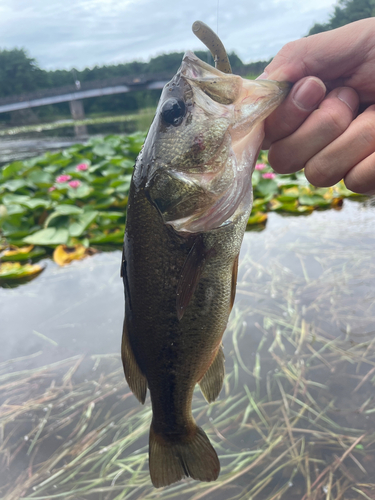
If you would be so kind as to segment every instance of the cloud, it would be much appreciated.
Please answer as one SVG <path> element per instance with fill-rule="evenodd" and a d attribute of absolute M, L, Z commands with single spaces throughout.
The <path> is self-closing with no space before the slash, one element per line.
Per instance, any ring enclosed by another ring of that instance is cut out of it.
<path fill-rule="evenodd" d="M 228 51 L 235 51 L 245 62 L 270 58 L 287 42 L 305 35 L 315 22 L 326 22 L 335 0 L 278 0 L 264 0 L 261 4 L 253 0 L 210 0 L 206 2 L 199 0 L 165 0 L 161 2 L 154 0 L 41 0 L 2 0 L 0 8 L 0 48 L 24 47 L 37 61 L 41 67 L 49 69 L 93 66 L 141 59 L 146 60 L 159 53 L 204 48 L 191 32 L 191 24 L 198 18 L 218 31 Z"/>

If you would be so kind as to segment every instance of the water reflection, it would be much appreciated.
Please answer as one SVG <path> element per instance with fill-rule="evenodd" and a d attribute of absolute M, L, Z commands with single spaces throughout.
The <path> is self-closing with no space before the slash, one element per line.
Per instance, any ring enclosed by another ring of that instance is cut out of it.
<path fill-rule="evenodd" d="M 146 109 L 137 113 L 128 115 L 116 115 L 105 117 L 90 118 L 82 121 L 64 120 L 51 123 L 43 123 L 35 125 L 25 126 L 21 126 L 5 130 L 0 130 L 0 166 L 10 162 L 34 157 L 47 151 L 52 151 L 64 149 L 78 142 L 81 143 L 86 139 L 93 136 L 100 136 L 112 134 L 129 134 L 140 130 L 144 132 L 148 130 L 155 113 L 155 109 Z M 74 130 L 75 124 L 81 124 L 87 127 L 87 136 L 81 137 L 76 137 Z"/>
<path fill-rule="evenodd" d="M 85 498 L 104 499 L 125 498 L 248 499 L 373 498 L 375 487 L 375 407 L 373 398 L 375 377 L 375 261 L 373 257 L 375 208 L 371 203 L 345 202 L 343 211 L 315 212 L 307 218 L 285 218 L 271 213 L 265 232 L 246 234 L 242 248 L 236 301 L 224 339 L 227 374 L 223 390 L 218 401 L 208 406 L 197 388 L 194 399 L 194 416 L 204 428 L 219 454 L 222 470 L 219 480 L 211 484 L 186 481 L 162 490 L 153 490 L 148 476 L 147 453 L 148 432 L 151 414 L 149 400 L 143 408 L 127 390 L 118 355 L 124 309 L 122 284 L 119 275 L 120 252 L 105 253 L 61 269 L 48 260 L 46 271 L 33 282 L 12 290 L 0 289 L 2 338 L 0 382 L 3 430 L 1 453 L 0 491 L 2 498 Z"/>

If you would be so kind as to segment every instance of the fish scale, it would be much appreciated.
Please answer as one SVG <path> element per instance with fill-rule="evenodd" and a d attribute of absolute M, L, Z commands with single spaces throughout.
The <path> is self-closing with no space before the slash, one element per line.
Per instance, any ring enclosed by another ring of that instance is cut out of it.
<path fill-rule="evenodd" d="M 198 382 L 208 403 L 215 400 L 221 391 L 224 375 L 224 356 L 221 343 L 235 295 L 239 252 L 252 204 L 251 176 L 263 136 L 263 120 L 282 100 L 286 93 L 286 86 L 275 82 L 252 82 L 233 75 L 227 75 L 201 61 L 193 53 L 187 53 L 179 70 L 170 84 L 165 87 L 143 149 L 136 162 L 129 194 L 122 267 L 125 292 L 125 314 L 122 349 L 122 356 L 126 378 L 133 393 L 143 404 L 149 387 L 153 413 L 150 431 L 149 463 L 151 479 L 155 487 L 166 486 L 187 476 L 204 481 L 216 480 L 220 471 L 220 464 L 216 453 L 205 433 L 194 421 L 191 407 L 194 388 Z"/>

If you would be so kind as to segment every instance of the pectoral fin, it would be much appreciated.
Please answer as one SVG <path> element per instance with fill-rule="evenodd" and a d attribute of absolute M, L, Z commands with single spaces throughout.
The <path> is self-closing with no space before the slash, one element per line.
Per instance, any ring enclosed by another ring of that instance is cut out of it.
<path fill-rule="evenodd" d="M 235 300 L 238 272 L 239 254 L 238 254 L 234 261 L 232 272 L 231 290 L 231 294 L 230 311 L 232 308 Z"/>
<path fill-rule="evenodd" d="M 121 351 L 122 360 L 126 379 L 130 388 L 133 393 L 142 404 L 145 402 L 146 395 L 147 391 L 147 380 L 141 371 L 136 360 L 130 344 L 127 330 L 125 320 L 124 322 Z"/>
<path fill-rule="evenodd" d="M 214 401 L 218 396 L 222 388 L 225 373 L 225 369 L 224 365 L 225 359 L 222 346 L 220 346 L 214 359 L 207 371 L 203 377 L 199 382 L 200 388 L 205 398 L 209 403 Z"/>
<path fill-rule="evenodd" d="M 178 221 L 191 216 L 195 213 L 198 207 L 203 208 L 210 203 L 210 196 L 205 189 L 202 188 L 197 181 L 185 174 L 180 172 L 171 172 L 166 169 L 161 169 L 156 171 L 146 185 L 145 191 L 146 195 L 156 207 L 162 216 L 164 221 L 173 225 L 174 221 Z"/>
<path fill-rule="evenodd" d="M 203 235 L 199 235 L 196 239 L 187 257 L 182 269 L 180 279 L 177 288 L 176 306 L 178 319 L 181 320 L 199 282 L 208 258 L 215 253 L 215 249 L 207 249 L 204 244 Z"/>

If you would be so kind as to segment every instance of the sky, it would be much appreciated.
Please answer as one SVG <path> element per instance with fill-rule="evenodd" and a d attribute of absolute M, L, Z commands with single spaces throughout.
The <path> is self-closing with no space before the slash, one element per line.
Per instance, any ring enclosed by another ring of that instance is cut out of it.
<path fill-rule="evenodd" d="M 205 49 L 201 43 L 190 30 L 194 20 L 202 20 L 218 33 L 228 52 L 234 51 L 245 63 L 270 59 L 286 43 L 306 35 L 313 24 L 327 22 L 334 9 L 337 0 L 94 0 L 0 0 L 0 49 L 23 48 L 34 58 L 42 69 L 65 69 L 91 67 L 139 60 L 146 61 L 159 54 L 177 51 Z"/>

